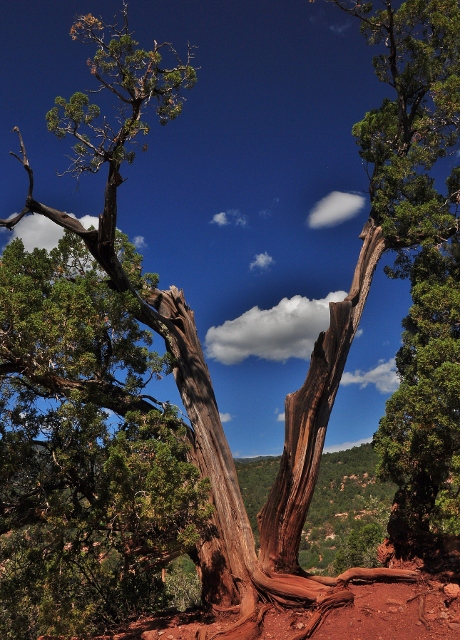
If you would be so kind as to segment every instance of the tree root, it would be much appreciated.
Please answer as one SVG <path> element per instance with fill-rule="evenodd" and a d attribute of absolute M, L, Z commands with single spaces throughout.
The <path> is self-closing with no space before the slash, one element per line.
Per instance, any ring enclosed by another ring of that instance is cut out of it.
<path fill-rule="evenodd" d="M 212 604 L 211 607 L 214 612 L 221 613 L 238 613 L 240 610 L 240 604 L 228 607 L 224 607 L 216 604 Z"/>
<path fill-rule="evenodd" d="M 396 581 L 409 582 L 416 582 L 420 577 L 419 572 L 411 570 L 399 569 L 376 568 L 370 569 L 357 567 L 349 569 L 337 577 L 337 585 L 346 584 L 354 580 L 369 581 L 369 582 L 382 581 L 388 581 L 392 582 Z"/>
<path fill-rule="evenodd" d="M 321 602 L 318 602 L 318 606 L 307 626 L 303 629 L 301 633 L 295 636 L 292 640 L 305 640 L 306 638 L 310 638 L 313 633 L 322 623 L 330 612 L 335 608 L 352 605 L 354 600 L 353 593 L 345 589 L 341 589 L 324 597 Z"/>
<path fill-rule="evenodd" d="M 276 574 L 269 576 L 258 569 L 256 569 L 253 574 L 252 579 L 257 589 L 270 597 L 271 594 L 287 600 L 292 600 L 300 602 L 315 602 L 322 596 L 328 592 L 329 588 L 326 586 L 307 578 L 290 574 Z"/>
<path fill-rule="evenodd" d="M 214 638 L 218 637 L 222 640 L 254 640 L 260 636 L 264 616 L 271 607 L 270 603 L 261 606 L 258 610 L 255 610 L 242 618 L 237 622 L 225 630 L 216 632 L 207 639 L 209 640 L 214 640 Z M 199 635 L 203 628 L 198 631 L 197 638 L 199 640 L 206 640 L 206 632 L 204 629 L 204 635 Z"/>
<path fill-rule="evenodd" d="M 368 582 L 385 581 L 397 581 L 416 582 L 420 576 L 418 572 L 413 570 L 379 568 L 371 569 L 357 567 L 348 570 L 335 578 L 311 576 L 304 571 L 302 575 L 284 574 L 267 574 L 256 568 L 252 575 L 252 582 L 262 598 L 284 607 L 312 605 L 315 609 L 308 625 L 292 640 L 304 640 L 310 637 L 321 624 L 332 609 L 352 605 L 354 600 L 353 593 L 346 588 L 347 584 L 355 580 Z M 264 616 L 273 604 L 265 604 L 258 608 L 254 605 L 250 611 L 239 620 L 226 629 L 215 633 L 207 639 L 206 628 L 199 629 L 196 640 L 212 640 L 217 637 L 221 640 L 254 640 L 260 636 Z M 225 608 L 214 606 L 215 611 L 237 611 L 238 607 Z"/>
<path fill-rule="evenodd" d="M 429 624 L 425 617 L 425 593 L 420 593 L 408 599 L 407 602 L 410 602 L 418 598 L 418 620 L 424 625 L 427 630 L 430 630 Z"/>

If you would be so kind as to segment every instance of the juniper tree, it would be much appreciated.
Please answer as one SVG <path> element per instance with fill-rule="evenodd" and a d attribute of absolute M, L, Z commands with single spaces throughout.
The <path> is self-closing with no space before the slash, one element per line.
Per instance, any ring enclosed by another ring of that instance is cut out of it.
<path fill-rule="evenodd" d="M 416 258 L 410 270 L 413 305 L 404 321 L 403 345 L 397 355 L 397 369 L 402 383 L 388 402 L 385 415 L 374 438 L 374 444 L 381 458 L 380 473 L 383 477 L 392 479 L 400 488 L 396 494 L 388 528 L 390 539 L 395 545 L 398 554 L 423 554 L 433 541 L 433 518 L 436 514 L 438 532 L 444 531 L 442 506 L 435 510 L 438 493 L 443 490 L 445 500 L 449 499 L 455 466 L 460 450 L 460 334 L 459 330 L 460 308 L 460 295 L 459 291 L 460 271 L 457 233 L 449 243 L 423 250 Z"/>
<path fill-rule="evenodd" d="M 138 303 L 134 317 L 162 336 L 172 360 L 174 376 L 190 421 L 189 438 L 193 443 L 190 455 L 204 477 L 209 478 L 214 509 L 213 518 L 214 536 L 205 537 L 196 550 L 206 600 L 221 606 L 239 604 L 241 619 L 224 637 L 255 637 L 267 606 L 259 607 L 260 601 L 316 603 L 320 611 L 299 637 L 307 637 L 321 618 L 321 612 L 351 600 L 349 591 L 331 592 L 333 582 L 302 575 L 297 558 L 302 529 L 315 485 L 328 421 L 351 343 L 356 333 L 376 265 L 385 250 L 440 244 L 456 232 L 456 209 L 435 190 L 431 172 L 436 162 L 455 150 L 459 110 L 458 81 L 459 53 L 457 36 L 460 17 L 458 2 L 450 0 L 409 0 L 403 4 L 387 0 L 374 9 L 373 3 L 332 0 L 338 8 L 359 19 L 368 42 L 380 49 L 374 61 L 377 78 L 388 85 L 390 96 L 355 126 L 354 133 L 369 174 L 370 216 L 360 236 L 363 242 L 348 297 L 342 302 L 330 304 L 331 326 L 317 338 L 304 386 L 286 398 L 286 436 L 279 474 L 267 502 L 259 516 L 260 552 L 256 555 L 254 541 L 238 487 L 235 469 L 219 416 L 213 389 L 195 326 L 193 313 L 186 303 L 183 292 L 173 287 L 166 291 L 154 288 L 142 295 L 135 289 L 118 259 L 114 246 L 117 189 L 122 185 L 121 165 L 134 159 L 127 145 L 147 129 L 140 118 L 148 104 L 155 101 L 160 123 L 177 116 L 178 89 L 193 85 L 196 76 L 188 61 L 167 69 L 161 66 L 157 55 L 171 49 L 166 45 L 156 45 L 152 52 L 139 51 L 128 28 L 125 6 L 123 27 L 109 27 L 91 15 L 80 17 L 73 26 L 72 37 L 97 47 L 89 68 L 101 87 L 121 102 L 121 124 L 117 128 L 106 121 L 90 103 L 88 96 L 79 93 L 69 100 L 60 98 L 47 117 L 50 129 L 59 136 L 73 136 L 75 157 L 71 169 L 77 173 L 107 169 L 105 204 L 98 231 L 86 231 L 79 222 L 33 198 L 33 175 L 21 136 L 19 158 L 28 174 L 29 188 L 25 206 L 19 215 L 2 223 L 10 228 L 30 212 L 42 214 L 81 237 L 120 295 L 130 291 Z M 382 575 L 412 579 L 415 575 L 374 569 L 346 572 L 335 584 L 342 584 L 357 574 L 375 579 Z"/>
<path fill-rule="evenodd" d="M 188 443 L 185 429 L 174 407 L 155 400 L 145 387 L 170 369 L 170 359 L 151 350 L 152 335 L 135 320 L 136 299 L 129 293 L 119 294 L 108 287 L 106 274 L 98 267 L 78 237 L 68 233 L 51 254 L 39 249 L 27 254 L 20 239 L 5 247 L 0 266 L 0 295 L 4 303 L 0 309 L 0 600 L 0 629 L 7 638 L 35 638 L 42 633 L 87 633 L 136 611 L 145 611 L 155 605 L 153 596 L 161 595 L 154 575 L 171 560 L 193 546 L 205 533 L 212 508 L 208 502 L 209 484 L 187 460 Z M 142 292 L 158 280 L 155 274 L 140 275 L 141 257 L 120 233 L 115 240 L 117 255 L 135 290 Z"/>

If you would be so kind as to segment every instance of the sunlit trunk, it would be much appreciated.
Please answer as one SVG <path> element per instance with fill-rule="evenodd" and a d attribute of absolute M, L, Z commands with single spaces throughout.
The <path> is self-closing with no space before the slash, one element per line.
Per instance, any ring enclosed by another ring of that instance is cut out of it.
<path fill-rule="evenodd" d="M 285 404 L 285 444 L 278 475 L 265 505 L 258 516 L 260 536 L 260 561 L 263 569 L 268 572 L 298 573 L 299 569 L 298 562 L 298 552 L 302 531 L 315 488 L 328 423 L 350 347 L 358 327 L 376 266 L 386 247 L 381 229 L 370 220 L 365 226 L 360 236 L 364 241 L 356 267 L 350 293 L 343 302 L 330 303 L 330 328 L 319 336 L 312 353 L 310 367 L 304 384 L 298 391 L 287 396 Z"/>

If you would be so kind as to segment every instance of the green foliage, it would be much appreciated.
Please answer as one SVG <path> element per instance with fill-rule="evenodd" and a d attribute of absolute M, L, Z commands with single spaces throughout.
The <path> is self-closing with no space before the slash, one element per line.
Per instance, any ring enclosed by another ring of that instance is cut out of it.
<path fill-rule="evenodd" d="M 254 459 L 245 459 L 235 460 L 236 469 L 241 492 L 254 535 L 258 541 L 257 514 L 265 503 L 270 489 L 274 482 L 278 471 L 280 458 L 278 457 L 262 457 Z"/>
<path fill-rule="evenodd" d="M 398 251 L 394 267 L 386 269 L 389 277 L 411 277 L 413 305 L 404 323 L 403 345 L 397 356 L 397 365 L 402 384 L 389 402 L 374 441 L 381 458 L 380 475 L 395 482 L 399 487 L 388 529 L 394 541 L 429 532 L 431 518 L 436 512 L 436 529 L 443 531 L 444 509 L 447 531 L 457 530 L 455 522 L 456 479 L 455 462 L 459 445 L 459 319 L 458 214 L 460 173 L 457 165 L 460 116 L 460 7 L 458 0 L 408 0 L 404 2 L 360 3 L 332 0 L 340 9 L 360 19 L 362 32 L 369 44 L 378 48 L 373 64 L 378 79 L 389 86 L 390 92 L 379 107 L 371 110 L 352 129 L 368 172 L 372 219 L 383 228 L 387 247 Z M 446 172 L 444 190 L 438 176 L 443 168 Z"/>
<path fill-rule="evenodd" d="M 127 150 L 126 145 L 135 142 L 139 134 L 147 135 L 151 127 L 141 118 L 150 101 L 156 103 L 156 111 L 160 124 L 165 125 L 180 115 L 183 107 L 183 100 L 180 96 L 181 88 L 191 89 L 197 81 L 196 72 L 190 63 L 193 57 L 189 47 L 187 62 L 183 64 L 170 43 L 157 44 L 154 40 L 154 48 L 150 50 L 140 49 L 128 27 L 127 5 L 125 3 L 122 13 L 123 26 L 108 25 L 90 14 L 79 16 L 75 21 L 70 31 L 71 38 L 96 48 L 94 56 L 87 61 L 91 73 L 99 83 L 100 89 L 109 91 L 116 99 L 120 105 L 117 119 L 112 123 L 107 115 L 101 119 L 99 106 L 90 103 L 87 93 L 78 92 L 73 94 L 68 101 L 61 97 L 56 97 L 55 106 L 46 115 L 48 130 L 60 138 L 70 135 L 76 139 L 70 172 L 76 176 L 84 172 L 97 172 L 104 163 L 109 162 L 117 172 L 123 162 L 132 163 L 135 157 L 134 149 Z M 167 68 L 169 57 L 173 66 Z"/>
<path fill-rule="evenodd" d="M 431 519 L 431 523 L 432 529 L 449 535 L 460 537 L 460 455 L 457 454 L 452 456 L 447 480 L 442 484 L 437 497 L 435 507 Z"/>
<path fill-rule="evenodd" d="M 436 519 L 431 524 L 436 530 L 452 533 L 460 529 L 457 504 L 458 492 L 458 458 L 460 451 L 460 333 L 459 329 L 460 305 L 459 285 L 460 279 L 460 254 L 457 236 L 439 248 L 427 249 L 419 254 L 411 269 L 413 305 L 404 321 L 403 345 L 397 355 L 397 366 L 402 384 L 388 402 L 385 415 L 374 438 L 376 449 L 381 457 L 380 476 L 391 479 L 401 488 L 396 497 L 398 508 L 392 517 L 391 529 L 394 536 L 416 535 L 429 531 L 431 518 L 436 512 Z"/>
<path fill-rule="evenodd" d="M 171 563 L 166 574 L 165 587 L 166 594 L 170 599 L 171 607 L 179 611 L 184 611 L 187 609 L 197 607 L 201 605 L 201 583 L 197 573 L 196 567 L 189 557 L 186 555 L 178 558 Z"/>
<path fill-rule="evenodd" d="M 368 523 L 356 524 L 351 531 L 338 550 L 334 562 L 334 571 L 339 574 L 352 567 L 364 567 L 373 568 L 380 565 L 376 555 L 376 550 L 379 544 L 383 541 L 384 535 L 384 529 L 379 523 L 375 522 Z"/>
<path fill-rule="evenodd" d="M 368 168 L 373 218 L 382 226 L 389 246 L 396 248 L 419 245 L 432 246 L 451 236 L 456 228 L 456 185 L 458 169 L 454 166 L 449 182 L 449 195 L 440 194 L 435 185 L 432 170 L 439 160 L 454 153 L 458 145 L 458 128 L 460 112 L 460 48 L 458 42 L 460 23 L 460 8 L 457 0 L 408 0 L 395 9 L 391 1 L 373 11 L 373 3 L 347 7 L 348 3 L 340 3 L 341 8 L 360 18 L 362 31 L 369 44 L 378 46 L 384 51 L 373 58 L 377 78 L 391 87 L 393 96 L 385 99 L 380 107 L 367 113 L 362 121 L 353 126 L 353 133 L 360 148 L 360 153 Z"/>
<path fill-rule="evenodd" d="M 48 255 L 41 249 L 28 254 L 20 241 L 12 242 L 4 251 L 0 273 L 0 292 L 5 302 L 0 310 L 0 324 L 3 330 L 0 340 L 0 357 L 11 364 L 20 361 L 30 377 L 42 381 L 51 393 L 54 379 L 57 384 L 60 378 L 92 384 L 91 392 L 102 389 L 106 380 L 121 388 L 126 384 L 139 392 L 144 385 L 142 375 L 154 377 L 168 371 L 168 361 L 148 349 L 152 342 L 152 332 L 141 329 L 132 316 L 137 304 L 133 296 L 114 292 L 108 287 L 103 275 L 80 241 L 68 234 L 57 248 Z M 140 274 L 140 256 L 135 255 L 134 248 L 121 233 L 117 240 L 117 252 L 135 287 L 142 293 L 146 285 Z M 123 372 L 123 380 L 119 382 L 114 377 L 116 370 Z M 84 394 L 83 386 L 74 384 L 74 389 Z"/>
<path fill-rule="evenodd" d="M 4 297 L 0 316 L 0 635 L 11 640 L 34 639 L 42 633 L 80 635 L 104 629 L 132 614 L 162 609 L 172 600 L 158 575 L 158 570 L 197 542 L 210 517 L 209 482 L 200 479 L 198 470 L 187 461 L 187 429 L 171 405 L 156 403 L 143 391 L 150 380 L 168 372 L 171 363 L 150 350 L 152 336 L 138 325 L 131 314 L 137 303 L 132 295 L 115 293 L 78 238 L 68 234 L 50 254 L 43 250 L 27 253 L 19 239 L 5 248 L 0 267 L 0 294 Z M 141 295 L 146 283 L 139 270 L 140 258 L 121 234 L 117 239 L 117 254 Z M 157 278 L 150 274 L 147 283 Z"/>
<path fill-rule="evenodd" d="M 165 608 L 170 603 L 159 575 L 132 562 L 130 574 L 124 573 L 124 559 L 114 549 L 110 549 L 103 537 L 87 540 L 87 544 L 75 546 L 75 535 L 65 526 L 59 530 L 55 527 L 47 527 L 41 524 L 10 532 L 0 537 L 0 630 L 2 637 L 11 640 L 36 640 L 37 636 L 43 634 L 73 636 L 88 638 L 133 614 Z"/>

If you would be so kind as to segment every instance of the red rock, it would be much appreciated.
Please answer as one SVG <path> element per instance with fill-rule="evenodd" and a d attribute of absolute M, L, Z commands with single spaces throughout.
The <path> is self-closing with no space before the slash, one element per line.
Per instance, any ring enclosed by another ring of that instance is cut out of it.
<path fill-rule="evenodd" d="M 444 586 L 443 590 L 447 597 L 452 600 L 458 598 L 460 594 L 460 586 L 457 584 L 453 583 L 449 583 Z"/>

